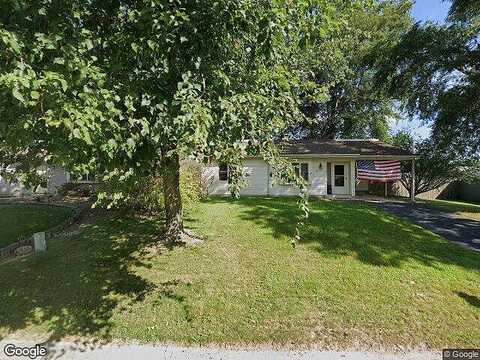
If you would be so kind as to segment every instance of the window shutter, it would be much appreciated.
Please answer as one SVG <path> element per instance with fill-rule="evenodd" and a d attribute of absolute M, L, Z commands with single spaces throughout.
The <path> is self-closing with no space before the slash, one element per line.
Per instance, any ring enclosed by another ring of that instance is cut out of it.
<path fill-rule="evenodd" d="M 219 180 L 222 181 L 228 181 L 228 165 L 224 164 L 220 164 L 219 167 Z"/>
<path fill-rule="evenodd" d="M 301 166 L 301 177 L 306 181 L 308 181 L 309 177 L 309 174 L 308 163 L 302 163 Z"/>

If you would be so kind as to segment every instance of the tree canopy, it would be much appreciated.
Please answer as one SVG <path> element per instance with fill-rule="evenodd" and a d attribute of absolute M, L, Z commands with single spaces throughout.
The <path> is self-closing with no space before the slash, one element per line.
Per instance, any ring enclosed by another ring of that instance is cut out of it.
<path fill-rule="evenodd" d="M 356 12 L 341 11 L 343 21 L 336 31 L 322 41 L 314 44 L 308 50 L 307 54 L 302 53 L 303 66 L 312 73 L 313 81 L 320 85 L 328 84 L 326 96 L 319 101 L 304 98 L 301 108 L 307 120 L 286 131 L 287 135 L 295 137 L 318 138 L 367 138 L 371 137 L 385 139 L 389 136 L 389 121 L 399 118 L 394 96 L 376 85 L 374 77 L 378 68 L 380 55 L 395 46 L 412 25 L 412 20 L 410 15 L 411 1 L 398 1 L 358 2 Z"/>
<path fill-rule="evenodd" d="M 434 23 L 416 24 L 403 36 L 401 41 L 379 60 L 382 65 L 377 75 L 377 85 L 386 87 L 389 93 L 399 98 L 404 108 L 411 117 L 417 116 L 426 121 L 433 121 L 433 138 L 442 145 L 444 149 L 460 156 L 470 156 L 480 151 L 480 49 L 479 45 L 480 25 L 480 9 L 478 1 L 453 0 L 446 24 L 441 25 Z"/>
<path fill-rule="evenodd" d="M 179 158 L 211 159 L 238 165 L 243 157 L 254 153 L 281 167 L 273 142 L 276 133 L 302 119 L 299 109 L 299 94 L 308 94 L 311 99 L 320 98 L 326 86 L 313 82 L 298 61 L 298 54 L 309 45 L 326 37 L 339 26 L 335 18 L 340 2 L 282 0 L 274 1 L 246 0 L 221 0 L 217 1 L 187 0 L 130 1 L 126 0 L 91 1 L 71 0 L 42 1 L 5 0 L 0 15 L 0 148 L 3 162 L 16 163 L 18 171 L 31 175 L 34 163 L 49 162 L 75 172 L 100 174 L 102 180 L 130 181 L 133 177 L 159 173 L 164 179 L 167 231 L 174 240 L 182 230 L 181 205 L 178 183 Z M 109 201 L 118 201 L 125 195 L 117 192 L 108 197 Z M 230 183 L 236 189 L 238 175 Z"/>

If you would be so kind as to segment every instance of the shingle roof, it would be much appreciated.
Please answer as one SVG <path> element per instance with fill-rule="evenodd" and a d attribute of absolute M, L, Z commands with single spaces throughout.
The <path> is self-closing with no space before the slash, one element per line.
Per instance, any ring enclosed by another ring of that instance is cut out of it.
<path fill-rule="evenodd" d="M 414 156 L 411 152 L 402 149 L 375 139 L 369 140 L 341 140 L 319 139 L 312 140 L 297 140 L 279 143 L 282 154 L 287 155 L 348 155 L 371 156 Z"/>

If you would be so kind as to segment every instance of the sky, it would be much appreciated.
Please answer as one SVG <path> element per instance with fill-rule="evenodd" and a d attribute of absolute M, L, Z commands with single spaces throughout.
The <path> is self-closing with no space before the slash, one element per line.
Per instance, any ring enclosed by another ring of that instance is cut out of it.
<path fill-rule="evenodd" d="M 415 20 L 423 22 L 427 21 L 431 21 L 439 23 L 443 23 L 448 13 L 450 2 L 442 0 L 416 0 L 412 11 L 412 15 Z M 392 125 L 392 131 L 395 132 L 401 130 L 410 129 L 415 136 L 421 138 L 427 138 L 430 133 L 430 126 L 416 119 L 410 121 L 406 119 Z"/>
<path fill-rule="evenodd" d="M 416 0 L 415 4 L 412 10 L 412 14 L 414 18 L 418 21 L 426 21 L 428 20 L 437 22 L 442 23 L 447 15 L 450 5 L 450 1 L 436 0 Z"/>

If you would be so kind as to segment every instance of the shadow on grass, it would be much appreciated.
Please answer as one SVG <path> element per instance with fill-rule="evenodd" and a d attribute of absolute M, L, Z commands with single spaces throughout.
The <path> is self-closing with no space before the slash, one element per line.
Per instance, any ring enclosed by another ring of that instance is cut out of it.
<path fill-rule="evenodd" d="M 184 320 L 188 323 L 192 322 L 194 319 L 190 306 L 186 303 L 186 299 L 184 295 L 179 295 L 175 292 L 175 288 L 180 285 L 184 285 L 189 288 L 192 285 L 189 283 L 185 283 L 179 280 L 172 280 L 165 282 L 161 283 L 157 292 L 160 295 L 157 300 L 154 301 L 154 306 L 161 306 L 162 302 L 161 301 L 162 298 L 167 298 L 176 302 L 181 306 L 183 312 L 183 316 Z"/>
<path fill-rule="evenodd" d="M 125 310 L 129 304 L 143 300 L 146 293 L 154 290 L 154 285 L 134 272 L 132 268 L 149 267 L 142 253 L 144 248 L 156 241 L 158 233 L 162 229 L 157 222 L 145 219 L 118 217 L 107 217 L 93 224 L 84 225 L 80 233 L 52 240 L 45 255 L 27 258 L 0 266 L 0 334 L 6 334 L 21 330 L 31 325 L 39 325 L 42 332 L 46 330 L 49 335 L 47 342 L 54 342 L 65 337 L 87 337 L 109 339 L 113 324 L 112 317 L 115 310 L 120 311 Z"/>
<path fill-rule="evenodd" d="M 456 291 L 455 294 L 463 299 L 469 304 L 474 307 L 480 308 L 480 298 L 476 297 L 478 296 L 470 295 L 464 292 L 460 292 Z"/>
<path fill-rule="evenodd" d="M 414 261 L 429 266 L 434 266 L 438 263 L 455 265 L 470 269 L 480 270 L 480 255 L 464 249 L 445 240 L 418 226 L 388 214 L 370 205 L 358 202 L 334 201 L 311 199 L 310 207 L 311 213 L 302 232 L 301 243 L 313 245 L 316 250 L 326 256 L 336 257 L 353 255 L 365 264 L 377 266 L 400 266 L 406 262 Z M 294 233 L 296 217 L 299 213 L 295 198 L 274 198 L 253 197 L 234 200 L 223 198 L 213 198 L 208 202 L 215 203 L 230 203 L 239 205 L 242 219 L 254 222 L 271 232 L 274 238 L 280 238 L 291 237 Z"/>
<path fill-rule="evenodd" d="M 65 207 L 55 206 L 40 203 L 28 204 L 13 202 L 0 203 L 0 248 L 5 247 L 19 240 L 20 237 L 31 235 L 36 232 L 45 231 L 63 223 L 69 219 L 73 214 L 73 210 Z M 28 218 L 28 222 L 24 221 Z"/>

